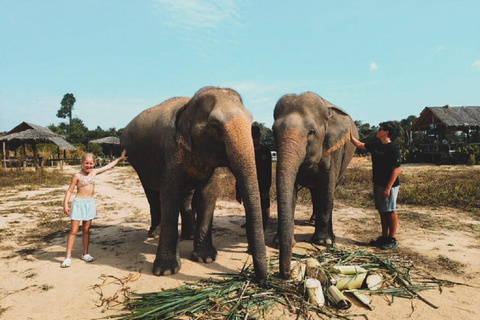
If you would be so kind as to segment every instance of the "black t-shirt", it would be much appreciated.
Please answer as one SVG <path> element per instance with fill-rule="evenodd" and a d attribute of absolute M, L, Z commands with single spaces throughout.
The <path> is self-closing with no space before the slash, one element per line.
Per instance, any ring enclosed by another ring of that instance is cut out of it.
<path fill-rule="evenodd" d="M 271 153 L 268 147 L 262 145 L 260 149 L 255 149 L 255 160 L 257 173 L 257 177 L 260 191 L 265 191 L 269 190 L 271 186 L 272 176 L 272 162 Z"/>
<path fill-rule="evenodd" d="M 373 182 L 378 185 L 382 187 L 386 187 L 391 176 L 393 171 L 393 167 L 398 167 L 401 165 L 401 161 L 400 157 L 399 150 L 396 144 L 392 142 L 385 144 L 380 143 L 365 144 L 365 148 L 371 153 L 372 159 Z M 399 186 L 399 178 L 397 177 L 392 187 Z"/>

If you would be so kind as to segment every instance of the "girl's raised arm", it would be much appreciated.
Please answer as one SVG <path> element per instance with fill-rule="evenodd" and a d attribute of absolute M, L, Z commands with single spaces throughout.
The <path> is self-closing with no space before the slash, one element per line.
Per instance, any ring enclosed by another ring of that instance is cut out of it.
<path fill-rule="evenodd" d="M 113 161 L 107 165 L 102 167 L 98 169 L 96 169 L 96 174 L 100 174 L 112 168 L 116 165 L 117 165 L 120 160 L 126 159 L 126 150 L 123 150 L 122 155 L 118 158 Z"/>

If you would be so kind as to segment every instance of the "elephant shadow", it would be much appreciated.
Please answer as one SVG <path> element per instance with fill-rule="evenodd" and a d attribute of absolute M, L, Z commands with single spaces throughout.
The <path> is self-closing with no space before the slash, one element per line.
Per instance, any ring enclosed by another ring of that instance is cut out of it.
<path fill-rule="evenodd" d="M 142 273 L 152 275 L 152 268 L 158 246 L 158 239 L 147 238 L 147 228 L 125 225 L 111 225 L 93 224 L 90 230 L 90 252 L 96 259 L 92 264 L 108 266 L 124 271 L 133 272 L 143 270 Z M 213 226 L 213 242 L 219 252 L 216 261 L 208 264 L 191 261 L 191 254 L 193 250 L 193 240 L 180 240 L 179 245 L 180 258 L 184 267 L 188 263 L 201 265 L 205 273 L 230 273 L 237 274 L 239 270 L 230 265 L 228 256 L 232 253 L 239 253 L 238 259 L 250 259 L 246 252 L 248 247 L 245 230 L 240 227 L 243 216 L 220 216 L 215 219 L 217 226 Z M 59 267 L 65 256 L 66 241 L 68 234 L 68 230 L 52 233 L 49 237 L 46 245 L 38 249 L 18 250 L 17 254 L 28 256 L 40 261 L 50 261 L 53 268 Z M 74 245 L 72 259 L 72 267 L 79 263 L 83 263 L 80 259 L 82 251 L 82 235 L 80 226 Z M 180 281 L 195 281 L 205 277 L 185 273 L 182 268 L 178 274 L 171 276 Z M 47 250 L 48 247 L 59 248 L 52 250 Z M 233 259 L 237 260 L 236 255 Z"/>

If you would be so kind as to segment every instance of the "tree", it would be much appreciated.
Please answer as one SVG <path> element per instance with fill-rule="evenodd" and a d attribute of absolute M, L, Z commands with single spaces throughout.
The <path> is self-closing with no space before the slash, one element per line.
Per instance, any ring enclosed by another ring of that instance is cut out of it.
<path fill-rule="evenodd" d="M 86 127 L 81 119 L 75 117 L 75 118 L 72 119 L 72 124 L 69 128 L 69 132 L 68 132 L 66 137 L 67 141 L 73 144 L 81 144 L 85 147 L 88 143 L 88 133 L 89 131 L 87 127 Z M 61 122 L 60 127 L 62 127 L 63 123 L 62 124 Z"/>
<path fill-rule="evenodd" d="M 263 123 L 260 123 L 256 121 L 252 122 L 252 126 L 255 125 L 259 127 L 260 128 L 261 136 L 261 144 L 267 147 L 271 150 L 276 150 L 274 143 L 274 140 L 273 131 L 265 126 Z"/>
<path fill-rule="evenodd" d="M 72 93 L 68 93 L 66 94 L 65 94 L 61 102 L 61 107 L 57 112 L 57 116 L 58 118 L 62 118 L 64 119 L 68 117 L 69 121 L 69 125 L 71 128 L 72 124 L 72 115 L 73 107 L 76 101 L 75 97 Z"/>

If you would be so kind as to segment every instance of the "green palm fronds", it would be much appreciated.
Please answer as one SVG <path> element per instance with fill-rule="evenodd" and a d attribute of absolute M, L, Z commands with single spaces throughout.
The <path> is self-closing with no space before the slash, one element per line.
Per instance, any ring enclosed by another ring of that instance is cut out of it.
<path fill-rule="evenodd" d="M 297 319 L 303 318 L 307 319 L 312 311 L 332 318 L 349 319 L 359 317 L 368 319 L 365 314 L 339 314 L 327 298 L 326 305 L 322 307 L 314 306 L 307 301 L 305 281 L 283 280 L 278 275 L 278 257 L 269 259 L 269 273 L 264 286 L 258 285 L 255 281 L 253 267 L 245 262 L 244 266 L 238 274 L 215 274 L 225 279 L 221 281 L 208 280 L 185 284 L 177 288 L 154 293 L 131 294 L 130 300 L 125 305 L 131 311 L 116 317 L 126 319 L 255 319 L 265 318 L 269 311 L 277 307 L 286 308 L 291 312 L 297 315 Z M 322 269 L 329 279 L 324 289 L 331 285 L 332 278 L 339 274 L 334 265 L 352 265 L 361 267 L 371 272 L 380 273 L 385 280 L 381 288 L 377 290 L 345 290 L 346 293 L 356 291 L 363 294 L 391 296 L 392 302 L 395 297 L 410 299 L 419 299 L 432 307 L 437 307 L 419 295 L 420 291 L 433 289 L 442 285 L 454 285 L 448 281 L 432 278 L 416 280 L 411 278 L 410 271 L 412 263 L 384 255 L 374 254 L 361 249 L 352 251 L 331 246 L 326 249 L 311 245 L 316 249 L 305 254 L 295 254 L 293 260 L 303 260 L 310 257 L 318 260 Z"/>

